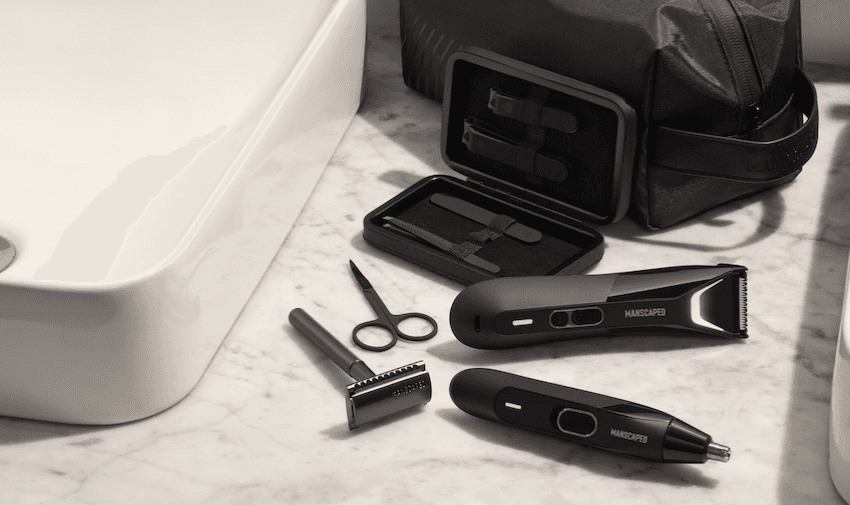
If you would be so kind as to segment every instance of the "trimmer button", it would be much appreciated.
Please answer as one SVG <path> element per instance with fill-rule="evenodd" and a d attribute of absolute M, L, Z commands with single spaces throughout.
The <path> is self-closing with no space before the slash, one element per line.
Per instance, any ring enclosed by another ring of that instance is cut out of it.
<path fill-rule="evenodd" d="M 568 326 L 570 322 L 569 312 L 565 311 L 556 311 L 551 314 L 550 319 L 550 323 L 552 327 L 558 328 L 562 328 Z"/>
<path fill-rule="evenodd" d="M 589 412 L 570 408 L 563 408 L 558 414 L 556 418 L 556 425 L 559 430 L 564 433 L 585 438 L 592 436 L 597 430 L 598 423 L 596 417 Z"/>
<path fill-rule="evenodd" d="M 576 310 L 572 313 L 572 319 L 575 326 L 587 326 L 599 324 L 603 318 L 603 314 L 600 308 L 591 308 Z"/>
<path fill-rule="evenodd" d="M 600 324 L 604 318 L 603 311 L 597 307 L 590 307 L 581 309 L 561 309 L 551 312 L 549 318 L 549 322 L 552 327 L 558 329 L 588 326 L 592 326 Z"/>

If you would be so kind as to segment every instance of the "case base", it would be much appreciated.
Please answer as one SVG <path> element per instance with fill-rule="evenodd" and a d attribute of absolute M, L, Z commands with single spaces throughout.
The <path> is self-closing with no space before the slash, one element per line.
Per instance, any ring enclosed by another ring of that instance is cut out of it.
<path fill-rule="evenodd" d="M 500 199 L 498 194 L 488 193 L 485 187 L 446 176 L 433 176 L 422 180 L 366 216 L 364 220 L 364 240 L 373 245 L 463 284 L 470 284 L 495 277 L 566 274 L 580 273 L 599 260 L 602 255 L 603 236 L 573 220 L 558 221 L 533 212 L 516 204 Z M 505 216 L 527 229 L 538 233 L 522 240 L 512 236 L 510 228 L 497 237 L 481 241 L 482 236 L 487 237 L 488 226 L 479 221 L 435 203 L 435 195 L 454 198 L 495 216 Z M 471 254 L 484 262 L 471 261 L 470 257 L 463 258 L 441 249 L 422 237 L 393 225 L 386 217 L 391 217 L 412 225 L 457 246 L 472 242 L 481 246 Z"/>

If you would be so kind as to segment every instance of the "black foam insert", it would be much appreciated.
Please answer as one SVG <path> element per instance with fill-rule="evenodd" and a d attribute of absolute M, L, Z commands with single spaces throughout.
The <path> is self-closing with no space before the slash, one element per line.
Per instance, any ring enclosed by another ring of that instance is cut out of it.
<path fill-rule="evenodd" d="M 561 272 L 577 259 L 599 245 L 598 235 L 583 227 L 555 221 L 502 201 L 466 185 L 460 180 L 440 177 L 429 179 L 427 183 L 414 186 L 388 205 L 367 216 L 372 227 L 381 227 L 386 216 L 403 220 L 456 244 L 469 240 L 470 234 L 485 229 L 484 225 L 436 205 L 429 200 L 432 194 L 441 193 L 456 197 L 498 214 L 503 214 L 542 233 L 541 241 L 533 243 L 525 243 L 506 234 L 486 243 L 474 254 L 498 266 L 500 276 L 549 275 Z M 420 242 L 416 247 L 433 247 Z M 439 266 L 425 265 L 439 271 Z M 404 233 L 384 230 L 388 233 Z"/>

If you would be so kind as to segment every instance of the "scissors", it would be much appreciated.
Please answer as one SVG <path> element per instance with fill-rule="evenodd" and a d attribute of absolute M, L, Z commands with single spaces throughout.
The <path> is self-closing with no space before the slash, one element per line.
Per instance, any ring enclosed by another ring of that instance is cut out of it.
<path fill-rule="evenodd" d="M 416 312 L 400 314 L 391 314 L 370 283 L 359 270 L 354 263 L 350 260 L 351 269 L 366 298 L 379 318 L 358 324 L 353 330 L 352 334 L 354 342 L 360 347 L 367 350 L 378 352 L 387 350 L 394 346 L 399 338 L 411 341 L 423 341 L 431 338 L 437 334 L 437 323 L 431 316 Z M 380 346 L 369 345 L 362 341 L 358 336 L 361 330 L 369 327 L 382 329 L 388 332 L 392 337 L 388 344 Z M 403 321 L 414 319 L 428 324 L 431 328 L 431 332 L 421 336 L 409 335 L 400 330 L 399 324 Z"/>

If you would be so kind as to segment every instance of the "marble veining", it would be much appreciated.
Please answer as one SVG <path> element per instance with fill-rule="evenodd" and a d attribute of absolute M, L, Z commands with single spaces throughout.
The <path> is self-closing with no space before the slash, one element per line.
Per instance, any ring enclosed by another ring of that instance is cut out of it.
<path fill-rule="evenodd" d="M 850 70 L 813 64 L 808 69 L 816 83 L 821 113 L 819 149 L 796 181 L 781 188 L 727 205 L 671 230 L 650 233 L 629 219 L 598 229 L 607 238 L 604 258 L 587 273 L 603 273 L 682 264 L 738 263 L 749 267 L 749 339 L 738 342 L 691 338 L 600 338 L 503 351 L 478 351 L 455 341 L 448 324 L 449 306 L 462 286 L 367 245 L 361 236 L 363 216 L 424 176 L 452 173 L 439 156 L 441 106 L 403 87 L 397 31 L 380 25 L 370 31 L 366 100 L 288 238 L 198 385 L 183 401 L 157 416 L 124 425 L 102 427 L 72 426 L 0 417 L 0 503 L 194 503 L 217 504 L 244 503 L 548 503 L 811 504 L 842 504 L 830 481 L 827 465 L 828 402 L 850 233 Z M 483 421 L 457 410 L 448 396 L 448 383 L 456 372 L 474 366 L 490 367 L 618 397 L 664 410 L 704 430 L 733 449 L 731 462 L 700 465 L 665 465 L 604 452 Z M 288 311 L 300 306 L 346 343 L 354 324 L 374 317 L 348 269 L 348 259 L 354 260 L 394 312 L 417 310 L 434 316 L 441 329 L 432 341 L 402 342 L 383 354 L 353 349 L 376 373 L 423 359 L 432 375 L 435 396 L 425 408 L 352 432 L 347 429 L 344 386 L 352 381 L 288 324 Z"/>

